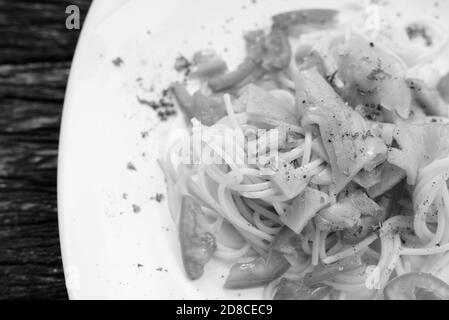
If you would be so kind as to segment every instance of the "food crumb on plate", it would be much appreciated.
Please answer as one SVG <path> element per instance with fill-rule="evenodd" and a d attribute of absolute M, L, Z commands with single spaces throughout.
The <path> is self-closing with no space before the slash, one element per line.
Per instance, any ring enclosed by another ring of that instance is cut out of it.
<path fill-rule="evenodd" d="M 133 163 L 129 162 L 128 163 L 126 167 L 127 169 L 133 171 L 137 171 L 137 170 Z"/>
<path fill-rule="evenodd" d="M 146 139 L 149 135 L 149 131 L 142 131 L 141 134 L 142 139 Z"/>
<path fill-rule="evenodd" d="M 120 57 L 115 58 L 113 61 L 112 59 L 112 63 L 115 65 L 113 66 L 120 67 L 124 64 L 124 60 Z"/>
<path fill-rule="evenodd" d="M 140 213 L 141 209 L 140 206 L 139 206 L 135 204 L 132 205 L 133 211 L 136 215 L 137 214 Z"/>
<path fill-rule="evenodd" d="M 161 121 L 166 121 L 170 117 L 176 115 L 176 112 L 175 107 L 173 102 L 169 101 L 168 96 L 168 90 L 163 90 L 161 94 L 161 96 L 158 101 L 152 100 L 147 100 L 138 96 L 136 96 L 138 103 L 142 105 L 151 107 L 154 111 L 156 111 L 158 116 Z"/>
<path fill-rule="evenodd" d="M 150 200 L 154 200 L 159 203 L 164 200 L 164 195 L 160 193 L 156 193 L 156 195 L 151 197 L 150 196 Z"/>
<path fill-rule="evenodd" d="M 180 56 L 176 58 L 174 66 L 175 70 L 179 72 L 185 72 L 186 77 L 190 72 L 191 71 L 190 69 L 192 65 L 192 64 L 185 56 L 181 55 Z"/>

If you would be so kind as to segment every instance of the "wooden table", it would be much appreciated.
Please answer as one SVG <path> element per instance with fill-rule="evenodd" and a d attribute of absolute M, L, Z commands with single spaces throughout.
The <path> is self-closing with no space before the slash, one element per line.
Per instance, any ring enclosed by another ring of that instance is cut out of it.
<path fill-rule="evenodd" d="M 81 22 L 85 17 L 91 0 L 0 0 L 0 299 L 63 299 L 67 297 L 61 261 L 58 230 L 56 188 L 57 155 L 60 119 L 67 78 L 79 31 L 65 29 L 66 7 L 73 4 L 79 6 L 81 13 Z"/>

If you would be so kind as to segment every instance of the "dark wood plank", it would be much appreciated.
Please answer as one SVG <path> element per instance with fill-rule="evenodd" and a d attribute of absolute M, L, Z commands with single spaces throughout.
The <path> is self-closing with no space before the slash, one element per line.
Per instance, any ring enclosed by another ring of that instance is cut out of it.
<path fill-rule="evenodd" d="M 78 37 L 78 32 L 71 30 L 67 30 L 65 26 L 66 16 L 66 7 L 73 4 L 79 7 L 84 18 L 91 1 L 85 0 L 0 0 L 0 64 L 10 63 L 63 61 L 69 61 L 72 59 L 74 46 Z"/>
<path fill-rule="evenodd" d="M 10 97 L 1 99 L 0 110 L 0 114 L 8 116 L 0 117 L 0 134 L 5 135 L 19 134 L 23 136 L 29 136 L 30 139 L 37 134 L 38 136 L 43 137 L 48 140 L 57 141 L 58 137 L 58 131 L 60 123 L 60 101 L 36 101 L 34 100 L 28 101 L 20 97 Z"/>
<path fill-rule="evenodd" d="M 56 191 L 57 154 L 60 120 L 67 78 L 79 31 L 65 29 L 66 16 L 65 7 L 74 4 L 80 7 L 82 22 L 86 15 L 91 0 L 0 0 L 0 299 L 63 299 L 67 297 L 61 261 L 58 229 Z"/>
<path fill-rule="evenodd" d="M 61 62 L 57 63 L 35 63 L 15 65 L 4 65 L 0 66 L 0 98 L 19 98 L 25 100 L 63 101 L 64 97 L 64 92 L 67 78 L 69 71 L 70 63 L 66 62 Z"/>

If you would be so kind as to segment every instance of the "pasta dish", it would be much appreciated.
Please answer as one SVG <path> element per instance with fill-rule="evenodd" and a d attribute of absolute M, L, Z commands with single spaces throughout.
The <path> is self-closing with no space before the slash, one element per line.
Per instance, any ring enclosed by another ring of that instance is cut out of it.
<path fill-rule="evenodd" d="M 329 9 L 308 9 L 274 15 L 270 29 L 245 32 L 246 57 L 235 69 L 229 70 L 226 62 L 214 51 L 199 51 L 190 59 L 179 59 L 176 66 L 178 70 L 188 70 L 186 82 L 173 83 L 171 91 L 189 124 L 190 135 L 175 142 L 160 162 L 167 181 L 169 209 L 178 227 L 181 255 L 187 277 L 194 281 L 207 272 L 207 263 L 211 258 L 230 262 L 230 269 L 223 287 L 227 290 L 264 287 L 264 299 L 449 299 L 449 285 L 445 283 L 449 262 L 449 76 L 447 31 L 434 21 L 414 21 L 401 27 L 386 13 L 365 11 L 349 18 L 347 13 Z"/>

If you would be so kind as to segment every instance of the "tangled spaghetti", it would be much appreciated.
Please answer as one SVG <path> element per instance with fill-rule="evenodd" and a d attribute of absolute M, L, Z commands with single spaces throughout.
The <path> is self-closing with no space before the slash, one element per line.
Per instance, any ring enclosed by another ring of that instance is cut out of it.
<path fill-rule="evenodd" d="M 401 56 L 403 49 L 393 52 L 386 36 L 366 37 L 351 26 L 338 24 L 338 13 L 331 10 L 308 10 L 274 17 L 272 31 L 268 36 L 261 31 L 246 35 L 248 57 L 235 71 L 227 72 L 212 66 L 221 59 L 210 54 L 196 59 L 201 81 L 212 89 L 213 93 L 196 92 L 192 97 L 182 84 L 173 85 L 173 92 L 192 124 L 191 135 L 176 142 L 160 162 L 167 179 L 170 211 L 174 220 L 180 224 L 181 239 L 186 239 L 183 245 L 183 260 L 189 278 L 195 279 L 202 275 L 204 266 L 211 257 L 234 263 L 224 287 L 232 289 L 265 285 L 264 298 L 293 299 L 321 299 L 400 298 L 393 287 L 408 275 L 419 272 L 433 275 L 424 288 L 440 298 L 448 298 L 444 285 L 436 278 L 444 278 L 449 259 L 449 143 L 448 106 L 437 91 L 422 84 L 416 93 L 417 79 L 410 81 L 408 71 L 416 72 L 418 64 L 412 65 Z M 302 23 L 300 15 L 308 15 L 310 21 L 326 22 L 298 39 L 294 33 Z M 322 28 L 330 25 L 338 30 L 323 38 Z M 413 283 L 425 282 L 420 274 L 414 274 Z M 308 43 L 317 37 L 322 39 L 319 45 Z"/>

